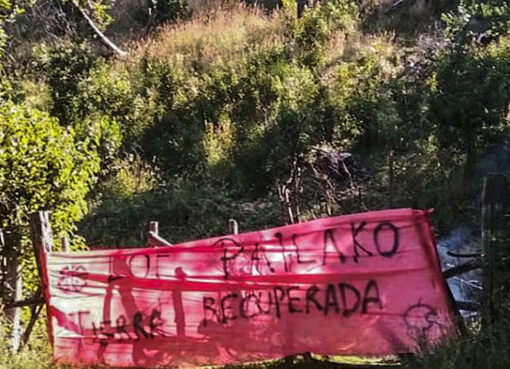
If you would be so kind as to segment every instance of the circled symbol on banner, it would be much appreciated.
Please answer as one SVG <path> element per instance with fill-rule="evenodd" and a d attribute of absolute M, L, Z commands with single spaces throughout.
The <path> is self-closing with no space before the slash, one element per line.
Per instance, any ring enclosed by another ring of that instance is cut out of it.
<path fill-rule="evenodd" d="M 432 328 L 434 324 L 438 324 L 438 314 L 437 309 L 430 305 L 422 303 L 420 300 L 418 303 L 410 306 L 406 311 L 403 317 L 408 327 L 412 330 L 423 336 Z"/>
<path fill-rule="evenodd" d="M 56 287 L 62 291 L 72 293 L 81 292 L 82 289 L 87 286 L 86 279 L 88 275 L 84 266 L 80 265 L 69 265 L 62 268 L 59 272 L 60 276 Z"/>

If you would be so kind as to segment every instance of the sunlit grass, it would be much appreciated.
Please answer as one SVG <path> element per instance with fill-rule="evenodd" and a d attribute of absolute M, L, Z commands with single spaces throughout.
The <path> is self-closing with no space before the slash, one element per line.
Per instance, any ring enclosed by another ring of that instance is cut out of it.
<path fill-rule="evenodd" d="M 259 8 L 237 5 L 226 8 L 220 8 L 207 12 L 200 12 L 190 20 L 174 25 L 169 25 L 161 29 L 156 37 L 135 46 L 133 53 L 137 56 L 145 55 L 180 66 L 199 62 L 202 66 L 234 63 L 242 59 L 246 56 L 275 46 L 283 42 L 283 16 L 281 12 L 266 13 Z"/>

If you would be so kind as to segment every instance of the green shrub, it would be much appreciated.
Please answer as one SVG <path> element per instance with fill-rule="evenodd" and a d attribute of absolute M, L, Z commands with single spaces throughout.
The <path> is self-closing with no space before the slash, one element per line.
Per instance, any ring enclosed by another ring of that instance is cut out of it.
<path fill-rule="evenodd" d="M 110 199 L 116 199 L 121 201 L 156 189 L 160 186 L 161 181 L 156 170 L 138 156 L 130 155 L 127 158 L 116 163 L 117 169 L 115 174 L 111 176 L 101 183 L 99 192 L 103 198 Z"/>
<path fill-rule="evenodd" d="M 505 37 L 510 30 L 510 4 L 505 0 L 485 0 L 481 1 L 473 0 L 462 0 L 459 5 L 456 11 L 451 11 L 443 15 L 443 19 L 446 23 L 447 27 L 447 33 L 451 40 L 459 47 L 464 47 L 468 46 L 473 42 L 484 44 L 493 40 L 497 40 L 501 37 Z"/>
<path fill-rule="evenodd" d="M 348 34 L 354 33 L 357 29 L 358 25 L 358 8 L 355 2 L 350 0 L 338 0 L 334 1 L 329 1 L 324 5 L 319 6 L 307 10 L 301 19 L 287 23 L 291 29 L 293 39 L 297 46 L 302 63 L 313 68 L 318 67 L 323 67 L 326 62 L 326 53 L 327 43 L 336 33 L 341 32 Z"/>
<path fill-rule="evenodd" d="M 126 76 L 109 74 L 103 60 L 95 56 L 86 44 L 74 47 L 42 48 L 38 51 L 37 64 L 37 69 L 44 72 L 51 95 L 50 112 L 57 118 L 62 126 L 72 127 L 76 134 L 78 140 L 84 140 L 93 139 L 101 159 L 102 170 L 106 171 L 116 158 L 121 144 L 121 128 L 129 132 L 130 122 L 136 118 L 137 106 L 131 93 L 131 87 Z"/>
<path fill-rule="evenodd" d="M 79 45 L 68 45 L 52 48 L 43 46 L 36 51 L 36 67 L 38 71 L 44 75 L 51 90 L 52 98 L 52 105 L 51 114 L 59 119 L 62 125 L 72 125 L 76 118 L 80 118 L 86 115 L 89 111 L 89 105 L 77 103 L 76 98 L 81 95 L 80 83 L 84 80 L 88 80 L 91 69 L 98 63 L 98 59 L 86 44 Z"/>
<path fill-rule="evenodd" d="M 43 324 L 37 325 L 31 336 L 28 346 L 20 353 L 12 353 L 9 346 L 10 340 L 9 324 L 1 313 L 0 315 L 0 369 L 24 368 L 31 369 L 50 369 L 55 368 L 51 361 L 51 351 L 47 335 L 46 328 Z"/>
<path fill-rule="evenodd" d="M 374 42 L 352 61 L 341 63 L 338 68 L 336 78 L 332 87 L 330 97 L 338 118 L 338 125 L 337 136 L 344 148 L 356 145 L 358 149 L 368 148 L 372 151 L 374 147 L 385 148 L 395 146 L 398 142 L 398 126 L 403 126 L 396 102 L 394 87 L 391 83 L 397 76 L 401 69 L 394 54 L 391 50 L 391 45 L 383 40 Z"/>
<path fill-rule="evenodd" d="M 151 0 L 152 4 L 151 8 L 154 13 L 155 11 L 155 17 L 157 22 L 162 23 L 170 21 L 174 21 L 178 19 L 182 19 L 190 17 L 191 11 L 187 0 L 157 0 L 153 1 Z"/>
<path fill-rule="evenodd" d="M 467 180 L 473 172 L 476 159 L 482 147 L 487 147 L 490 143 L 495 141 L 504 128 L 508 126 L 507 116 L 510 97 L 510 47 L 508 41 L 503 40 L 482 50 L 452 51 L 445 54 L 439 61 L 432 83 L 433 89 L 430 104 L 430 120 L 436 124 L 439 143 L 443 148 L 448 148 L 452 155 L 459 156 L 465 163 Z"/>
<path fill-rule="evenodd" d="M 186 181 L 175 178 L 164 187 L 126 197 L 103 197 L 94 207 L 90 213 L 80 224 L 81 235 L 89 241 L 89 245 L 97 245 L 101 247 L 126 247 L 146 244 L 145 233 L 148 222 L 157 219 L 160 223 L 160 234 L 171 242 L 175 243 L 225 234 L 227 230 L 228 219 L 235 218 L 240 222 L 241 231 L 256 230 L 277 224 L 281 224 L 279 208 L 272 197 L 262 198 L 251 202 L 240 200 L 226 188 L 212 186 L 206 182 Z"/>
<path fill-rule="evenodd" d="M 73 234 L 75 230 L 75 222 L 82 217 L 87 208 L 86 196 L 94 182 L 99 169 L 100 159 L 97 151 L 98 137 L 91 136 L 79 142 L 75 141 L 76 137 L 73 130 L 62 128 L 55 119 L 44 113 L 7 102 L 0 105 L 0 226 L 5 232 L 5 247 L 1 251 L 10 260 L 21 255 L 24 263 L 23 274 L 28 290 L 34 290 L 38 284 L 33 253 L 29 247 L 28 235 L 29 229 L 28 216 L 31 212 L 44 209 L 51 210 L 51 220 L 55 235 Z"/>

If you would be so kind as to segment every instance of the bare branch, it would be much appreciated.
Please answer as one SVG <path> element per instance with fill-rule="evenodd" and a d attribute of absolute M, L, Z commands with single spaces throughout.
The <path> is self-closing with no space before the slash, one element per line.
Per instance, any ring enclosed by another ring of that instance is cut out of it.
<path fill-rule="evenodd" d="M 74 1 L 72 1 L 73 5 L 79 10 L 82 15 L 87 21 L 96 34 L 98 35 L 105 45 L 106 45 L 119 55 L 123 57 L 127 56 L 127 52 L 126 52 L 122 50 L 111 41 L 97 26 L 85 11 Z"/>
<path fill-rule="evenodd" d="M 6 309 L 16 308 L 19 307 L 28 306 L 39 305 L 44 303 L 44 299 L 40 296 L 36 296 L 36 297 L 29 298 L 25 300 L 13 301 L 15 302 L 8 303 L 2 306 Z"/>
<path fill-rule="evenodd" d="M 480 268 L 482 265 L 482 263 L 480 259 L 474 259 L 462 264 L 443 271 L 443 277 L 446 279 L 451 278 L 458 275 L 463 274 L 469 271 Z"/>

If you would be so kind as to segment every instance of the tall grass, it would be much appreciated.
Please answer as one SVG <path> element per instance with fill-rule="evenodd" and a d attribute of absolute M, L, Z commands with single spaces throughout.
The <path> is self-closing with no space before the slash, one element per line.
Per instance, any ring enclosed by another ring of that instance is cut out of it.
<path fill-rule="evenodd" d="M 30 343 L 19 353 L 12 353 L 10 346 L 11 342 L 10 325 L 0 311 L 0 369 L 48 369 L 53 368 L 51 361 L 51 353 L 45 328 L 43 324 L 36 326 L 35 331 L 32 333 Z"/>
<path fill-rule="evenodd" d="M 213 66 L 226 63 L 234 65 L 245 57 L 263 50 L 269 49 L 283 42 L 283 23 L 284 17 L 281 12 L 273 12 L 269 14 L 258 8 L 238 4 L 227 7 L 215 8 L 208 12 L 198 12 L 191 20 L 174 25 L 168 25 L 162 28 L 157 36 L 145 42 L 140 42 L 135 48 L 135 55 L 140 56 L 145 55 L 180 66 L 198 62 L 203 66 Z"/>
<path fill-rule="evenodd" d="M 508 319 L 493 325 L 488 330 L 482 330 L 478 329 L 463 337 L 452 339 L 430 351 L 411 357 L 406 358 L 403 363 L 402 369 L 506 369 L 510 368 L 510 325 Z"/>

